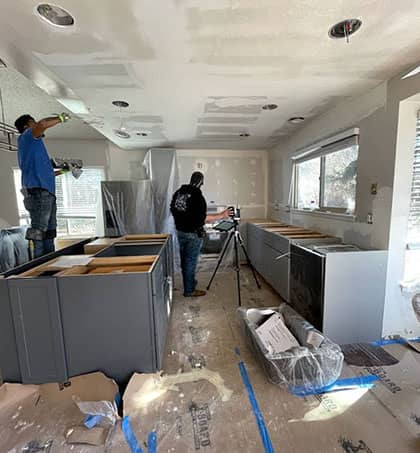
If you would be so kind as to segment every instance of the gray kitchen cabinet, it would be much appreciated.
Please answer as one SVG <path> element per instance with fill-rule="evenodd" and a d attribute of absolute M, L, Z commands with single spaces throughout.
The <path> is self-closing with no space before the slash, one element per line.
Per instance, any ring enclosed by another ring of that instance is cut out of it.
<path fill-rule="evenodd" d="M 169 235 L 166 239 L 128 241 L 124 238 L 96 255 L 98 264 L 72 267 L 66 270 L 54 268 L 54 263 L 51 259 L 60 257 L 60 251 L 44 259 L 35 261 L 0 277 L 0 367 L 4 380 L 27 383 L 62 382 L 73 376 L 100 370 L 121 384 L 126 384 L 133 372 L 156 372 L 162 367 L 172 301 L 173 264 L 172 243 Z M 118 262 L 133 263 L 136 256 L 148 256 L 147 260 L 136 260 L 140 265 L 122 269 Z M 85 242 L 72 253 L 78 255 L 83 253 Z"/>
<path fill-rule="evenodd" d="M 171 270 L 167 257 L 170 241 L 154 246 L 129 243 L 113 245 L 98 254 L 98 258 L 125 256 L 158 255 L 149 271 L 101 275 L 70 275 L 57 277 L 67 364 L 69 376 L 100 370 L 120 384 L 126 384 L 134 372 L 150 373 L 158 370 L 162 367 L 171 306 L 171 292 L 169 287 L 172 283 Z"/>
<path fill-rule="evenodd" d="M 151 302 L 152 293 L 148 274 L 86 275 L 57 277 L 68 371 L 70 377 L 99 370 L 119 382 L 127 382 L 133 372 L 154 372 L 156 368 L 153 306 Z"/>
<path fill-rule="evenodd" d="M 37 384 L 47 382 L 64 382 L 68 379 L 65 355 L 57 288 L 55 278 L 17 279 L 9 279 L 9 285 L 10 299 L 22 382 L 26 384 Z"/>

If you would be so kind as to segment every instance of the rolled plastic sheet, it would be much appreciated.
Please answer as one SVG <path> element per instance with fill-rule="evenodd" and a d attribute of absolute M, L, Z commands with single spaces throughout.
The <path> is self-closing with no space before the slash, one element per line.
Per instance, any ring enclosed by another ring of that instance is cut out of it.
<path fill-rule="evenodd" d="M 22 226 L 20 227 L 14 227 L 0 230 L 0 272 L 5 272 L 29 261 L 29 245 L 25 237 L 27 226 Z"/>
<path fill-rule="evenodd" d="M 338 345 L 334 343 L 317 330 L 289 306 L 282 303 L 279 308 L 268 308 L 264 309 L 254 308 L 239 308 L 238 313 L 242 321 L 247 342 L 261 364 L 269 381 L 275 384 L 294 388 L 297 387 L 306 391 L 315 391 L 320 388 L 332 385 L 340 377 L 344 359 L 343 353 Z M 283 352 L 273 353 L 267 350 L 256 332 L 257 328 L 276 312 L 281 314 L 287 327 L 299 343 L 299 346 L 293 347 Z"/>

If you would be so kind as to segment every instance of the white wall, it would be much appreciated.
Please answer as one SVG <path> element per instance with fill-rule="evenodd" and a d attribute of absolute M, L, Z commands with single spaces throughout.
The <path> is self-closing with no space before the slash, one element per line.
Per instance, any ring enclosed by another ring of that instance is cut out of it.
<path fill-rule="evenodd" d="M 178 150 L 177 153 L 181 184 L 188 183 L 193 171 L 202 171 L 205 175 L 205 182 L 203 188 L 203 192 L 208 204 L 223 205 L 240 205 L 242 218 L 264 218 L 266 214 L 267 186 L 267 152 L 258 150 L 239 151 L 235 150 Z"/>
<path fill-rule="evenodd" d="M 411 303 L 411 299 L 403 295 L 400 284 L 404 276 L 405 246 L 413 154 L 414 156 L 415 123 L 418 107 L 410 97 L 420 93 L 420 75 L 404 80 L 398 76 L 361 97 L 342 104 L 314 120 L 298 132 L 290 139 L 269 152 L 269 199 L 270 215 L 274 218 L 337 235 L 346 241 L 370 248 L 388 249 L 388 264 L 383 327 L 383 335 L 399 334 L 406 336 L 420 336 L 420 324 L 415 316 Z M 290 158 L 302 148 L 349 127 L 360 127 L 360 140 L 356 203 L 356 222 L 348 221 L 313 213 L 296 214 L 286 212 L 285 207 L 288 203 L 288 199 L 292 165 Z M 370 193 L 371 183 L 378 183 L 379 191 L 376 196 Z M 373 225 L 366 224 L 367 213 L 373 213 Z"/>
<path fill-rule="evenodd" d="M 388 248 L 388 230 L 383 226 L 389 223 L 393 173 L 392 152 L 386 147 L 387 135 L 385 126 L 386 120 L 386 91 L 387 85 L 383 84 L 366 95 L 339 106 L 314 120 L 287 141 L 282 143 L 269 153 L 269 211 L 271 217 L 281 219 L 290 223 L 320 230 L 341 237 L 346 241 L 358 244 L 363 247 Z M 287 213 L 285 207 L 288 203 L 292 170 L 292 162 L 291 157 L 299 152 L 299 150 L 319 140 L 355 126 L 360 127 L 359 165 L 356 196 L 357 216 L 356 221 L 318 214 L 308 213 Z M 379 193 L 375 196 L 370 195 L 370 183 L 379 183 Z M 369 213 L 373 213 L 374 225 L 366 224 L 366 218 Z"/>

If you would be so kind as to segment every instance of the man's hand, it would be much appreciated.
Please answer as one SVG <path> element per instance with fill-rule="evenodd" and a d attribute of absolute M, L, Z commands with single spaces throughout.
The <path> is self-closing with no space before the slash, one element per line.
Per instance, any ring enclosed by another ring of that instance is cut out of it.
<path fill-rule="evenodd" d="M 62 113 L 56 116 L 60 119 L 61 123 L 64 123 L 70 120 L 71 119 L 70 115 L 65 112 Z"/>

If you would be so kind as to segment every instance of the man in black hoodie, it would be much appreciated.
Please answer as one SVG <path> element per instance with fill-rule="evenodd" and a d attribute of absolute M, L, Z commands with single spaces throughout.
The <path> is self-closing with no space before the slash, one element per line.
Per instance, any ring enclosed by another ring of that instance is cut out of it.
<path fill-rule="evenodd" d="M 229 208 L 221 213 L 212 215 L 207 215 L 207 203 L 200 189 L 204 182 L 204 175 L 200 172 L 194 172 L 191 177 L 190 184 L 181 186 L 173 196 L 171 204 L 171 212 L 174 218 L 176 227 L 180 251 L 182 273 L 183 277 L 184 293 L 184 297 L 197 297 L 204 296 L 207 292 L 196 289 L 197 282 L 195 276 L 197 264 L 205 234 L 204 228 L 205 222 L 211 222 L 222 219 L 229 216 Z"/>

